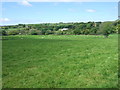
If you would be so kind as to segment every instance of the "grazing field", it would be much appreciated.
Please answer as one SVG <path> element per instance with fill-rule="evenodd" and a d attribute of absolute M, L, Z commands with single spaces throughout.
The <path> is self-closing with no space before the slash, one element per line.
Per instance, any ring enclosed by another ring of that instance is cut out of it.
<path fill-rule="evenodd" d="M 3 66 L 3 88 L 22 88 L 20 87 L 27 88 L 116 88 L 118 83 L 118 72 L 117 74 L 118 68 L 118 38 L 117 34 L 115 35 L 110 35 L 109 38 L 104 38 L 103 36 L 83 35 L 39 35 L 33 36 L 35 35 L 21 36 L 4 36 L 3 39 L 3 62 L 2 60 Z"/>

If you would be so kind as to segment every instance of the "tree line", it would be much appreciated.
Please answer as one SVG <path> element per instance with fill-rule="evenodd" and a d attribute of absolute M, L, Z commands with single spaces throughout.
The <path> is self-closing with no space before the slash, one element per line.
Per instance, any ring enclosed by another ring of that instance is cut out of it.
<path fill-rule="evenodd" d="M 120 20 L 115 20 L 117 21 L 113 21 L 99 22 L 88 22 L 86 23 L 82 22 L 78 22 L 72 23 L 74 22 L 68 23 L 62 23 L 64 22 L 56 23 L 51 23 L 35 24 L 20 24 L 16 25 L 4 26 L 0 26 L 1 30 L 0 30 L 2 35 L 52 35 L 50 34 L 57 35 L 103 35 L 108 38 L 109 34 L 118 33 L 118 31 L 120 28 Z M 64 28 L 67 28 L 67 30 L 64 30 Z"/>

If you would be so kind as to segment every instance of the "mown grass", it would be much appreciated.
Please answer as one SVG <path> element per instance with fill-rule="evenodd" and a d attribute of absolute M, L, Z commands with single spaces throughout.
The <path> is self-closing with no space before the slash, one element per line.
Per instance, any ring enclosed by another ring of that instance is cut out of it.
<path fill-rule="evenodd" d="M 117 74 L 118 68 L 118 36 L 116 35 L 112 35 L 108 38 L 104 38 L 103 36 L 81 35 L 63 35 L 59 36 L 55 35 L 45 35 L 47 36 L 41 35 L 36 36 L 32 35 L 34 36 L 9 36 L 3 37 L 3 88 L 116 88 L 118 84 L 118 72 Z"/>

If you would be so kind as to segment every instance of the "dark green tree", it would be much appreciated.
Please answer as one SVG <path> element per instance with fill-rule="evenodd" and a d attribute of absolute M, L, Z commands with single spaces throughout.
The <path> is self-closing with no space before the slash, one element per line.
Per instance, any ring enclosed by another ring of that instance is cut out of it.
<path fill-rule="evenodd" d="M 113 29 L 113 26 L 111 22 L 104 22 L 100 25 L 100 29 L 99 27 L 101 34 L 102 34 L 107 38 L 113 31 L 114 27 Z"/>
<path fill-rule="evenodd" d="M 2 34 L 3 36 L 7 35 L 7 32 L 4 30 L 2 30 Z"/>

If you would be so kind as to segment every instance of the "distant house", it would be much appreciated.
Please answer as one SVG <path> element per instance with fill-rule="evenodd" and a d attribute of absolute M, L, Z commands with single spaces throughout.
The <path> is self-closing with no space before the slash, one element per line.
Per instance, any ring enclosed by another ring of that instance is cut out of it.
<path fill-rule="evenodd" d="M 29 28 L 30 27 L 26 25 L 25 28 Z"/>
<path fill-rule="evenodd" d="M 64 29 L 60 29 L 60 31 L 65 31 L 69 29 L 67 28 L 62 28 Z"/>

